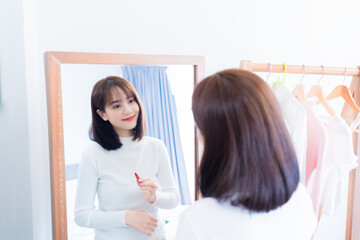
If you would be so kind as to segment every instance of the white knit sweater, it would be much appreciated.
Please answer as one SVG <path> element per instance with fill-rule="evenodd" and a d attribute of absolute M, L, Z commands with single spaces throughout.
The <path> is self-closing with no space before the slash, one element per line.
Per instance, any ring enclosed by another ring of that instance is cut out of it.
<path fill-rule="evenodd" d="M 122 148 L 115 150 L 105 150 L 98 144 L 94 142 L 85 150 L 79 167 L 78 182 L 75 206 L 75 222 L 82 227 L 95 228 L 95 240 L 134 239 L 162 239 L 164 236 L 164 223 L 159 221 L 158 226 L 153 234 L 149 237 L 125 224 L 125 214 L 127 210 L 144 210 L 156 216 L 159 208 L 173 208 L 179 203 L 179 195 L 175 184 L 170 165 L 169 157 L 165 146 L 160 140 L 149 137 L 145 137 L 140 141 L 132 141 L 132 137 L 125 138 L 121 137 L 120 140 L 123 144 Z M 141 178 L 152 178 L 156 180 L 159 186 L 156 196 L 156 201 L 152 204 L 148 203 L 136 183 L 135 172 L 139 174 Z M 98 206 L 94 205 L 96 194 L 98 198 Z"/>

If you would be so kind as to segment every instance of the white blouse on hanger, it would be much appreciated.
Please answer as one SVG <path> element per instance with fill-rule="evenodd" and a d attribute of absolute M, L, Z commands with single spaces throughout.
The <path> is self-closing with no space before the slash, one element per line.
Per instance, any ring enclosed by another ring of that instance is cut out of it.
<path fill-rule="evenodd" d="M 278 84 L 273 87 L 273 91 L 276 96 L 282 110 L 283 116 L 286 123 L 295 149 L 298 160 L 300 173 L 300 182 L 305 184 L 306 161 L 307 133 L 307 118 L 305 110 L 300 103 L 292 93 L 289 87 L 284 83 L 282 84 Z"/>
<path fill-rule="evenodd" d="M 338 115 L 334 115 L 331 119 L 329 123 L 325 125 L 328 135 L 328 144 L 325 158 L 324 175 L 324 185 L 322 189 L 321 199 L 320 203 L 323 207 L 323 213 L 329 215 L 333 215 L 335 212 L 341 201 L 341 187 L 343 180 L 348 180 L 344 178 L 349 172 L 349 171 L 357 167 L 357 161 L 358 157 L 354 154 L 352 139 L 352 131 L 343 119 Z"/>

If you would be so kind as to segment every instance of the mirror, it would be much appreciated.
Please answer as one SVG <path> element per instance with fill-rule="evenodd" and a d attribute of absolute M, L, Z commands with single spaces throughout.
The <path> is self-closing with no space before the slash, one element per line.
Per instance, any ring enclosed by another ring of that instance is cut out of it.
<path fill-rule="evenodd" d="M 180 136 L 182 144 L 189 186 L 192 200 L 198 199 L 198 189 L 194 182 L 194 174 L 198 164 L 198 143 L 191 114 L 190 104 L 193 87 L 204 74 L 204 58 L 197 56 L 134 55 L 122 54 L 100 53 L 52 52 L 45 53 L 47 89 L 49 132 L 52 204 L 53 239 L 68 239 L 69 234 L 77 234 L 76 229 L 73 233 L 73 208 L 76 186 L 77 165 L 83 150 L 89 143 L 88 131 L 91 122 L 90 103 L 90 96 L 92 88 L 95 82 L 109 75 L 122 76 L 121 65 L 156 65 L 167 66 L 167 74 L 175 100 L 177 108 Z"/>

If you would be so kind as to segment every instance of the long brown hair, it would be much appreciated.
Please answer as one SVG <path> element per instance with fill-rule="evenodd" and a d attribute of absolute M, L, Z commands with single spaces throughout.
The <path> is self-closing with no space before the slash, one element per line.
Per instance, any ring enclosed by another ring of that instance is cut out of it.
<path fill-rule="evenodd" d="M 205 197 L 213 197 L 221 201 L 230 201 L 233 206 L 241 205 L 250 210 L 257 211 L 270 211 L 287 202 L 297 187 L 299 180 L 299 170 L 296 155 L 287 129 L 282 116 L 280 108 L 274 95 L 268 85 L 258 76 L 250 72 L 237 69 L 229 69 L 217 73 L 206 78 L 197 85 L 193 94 L 192 108 L 195 121 L 204 138 L 204 150 L 199 170 L 199 182 L 201 194 Z"/>
<path fill-rule="evenodd" d="M 144 135 L 145 131 L 145 115 L 142 103 L 134 87 L 126 80 L 122 78 L 115 76 L 110 76 L 98 81 L 94 86 L 91 95 L 92 124 L 89 134 L 91 139 L 99 144 L 105 149 L 110 150 L 114 150 L 120 148 L 122 144 L 117 134 L 109 121 L 105 121 L 97 114 L 97 110 L 104 112 L 105 110 L 105 106 L 108 105 L 114 92 L 119 88 L 129 97 L 133 97 L 135 101 L 139 106 L 139 112 L 136 126 L 133 130 L 134 134 L 133 141 L 137 140 L 141 140 Z"/>

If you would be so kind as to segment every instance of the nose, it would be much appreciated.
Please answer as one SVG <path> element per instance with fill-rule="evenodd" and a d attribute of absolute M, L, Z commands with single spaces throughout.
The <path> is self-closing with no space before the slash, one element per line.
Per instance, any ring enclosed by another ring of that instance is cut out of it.
<path fill-rule="evenodd" d="M 131 105 L 125 104 L 124 107 L 124 114 L 128 114 L 132 112 L 132 110 L 130 106 Z"/>

